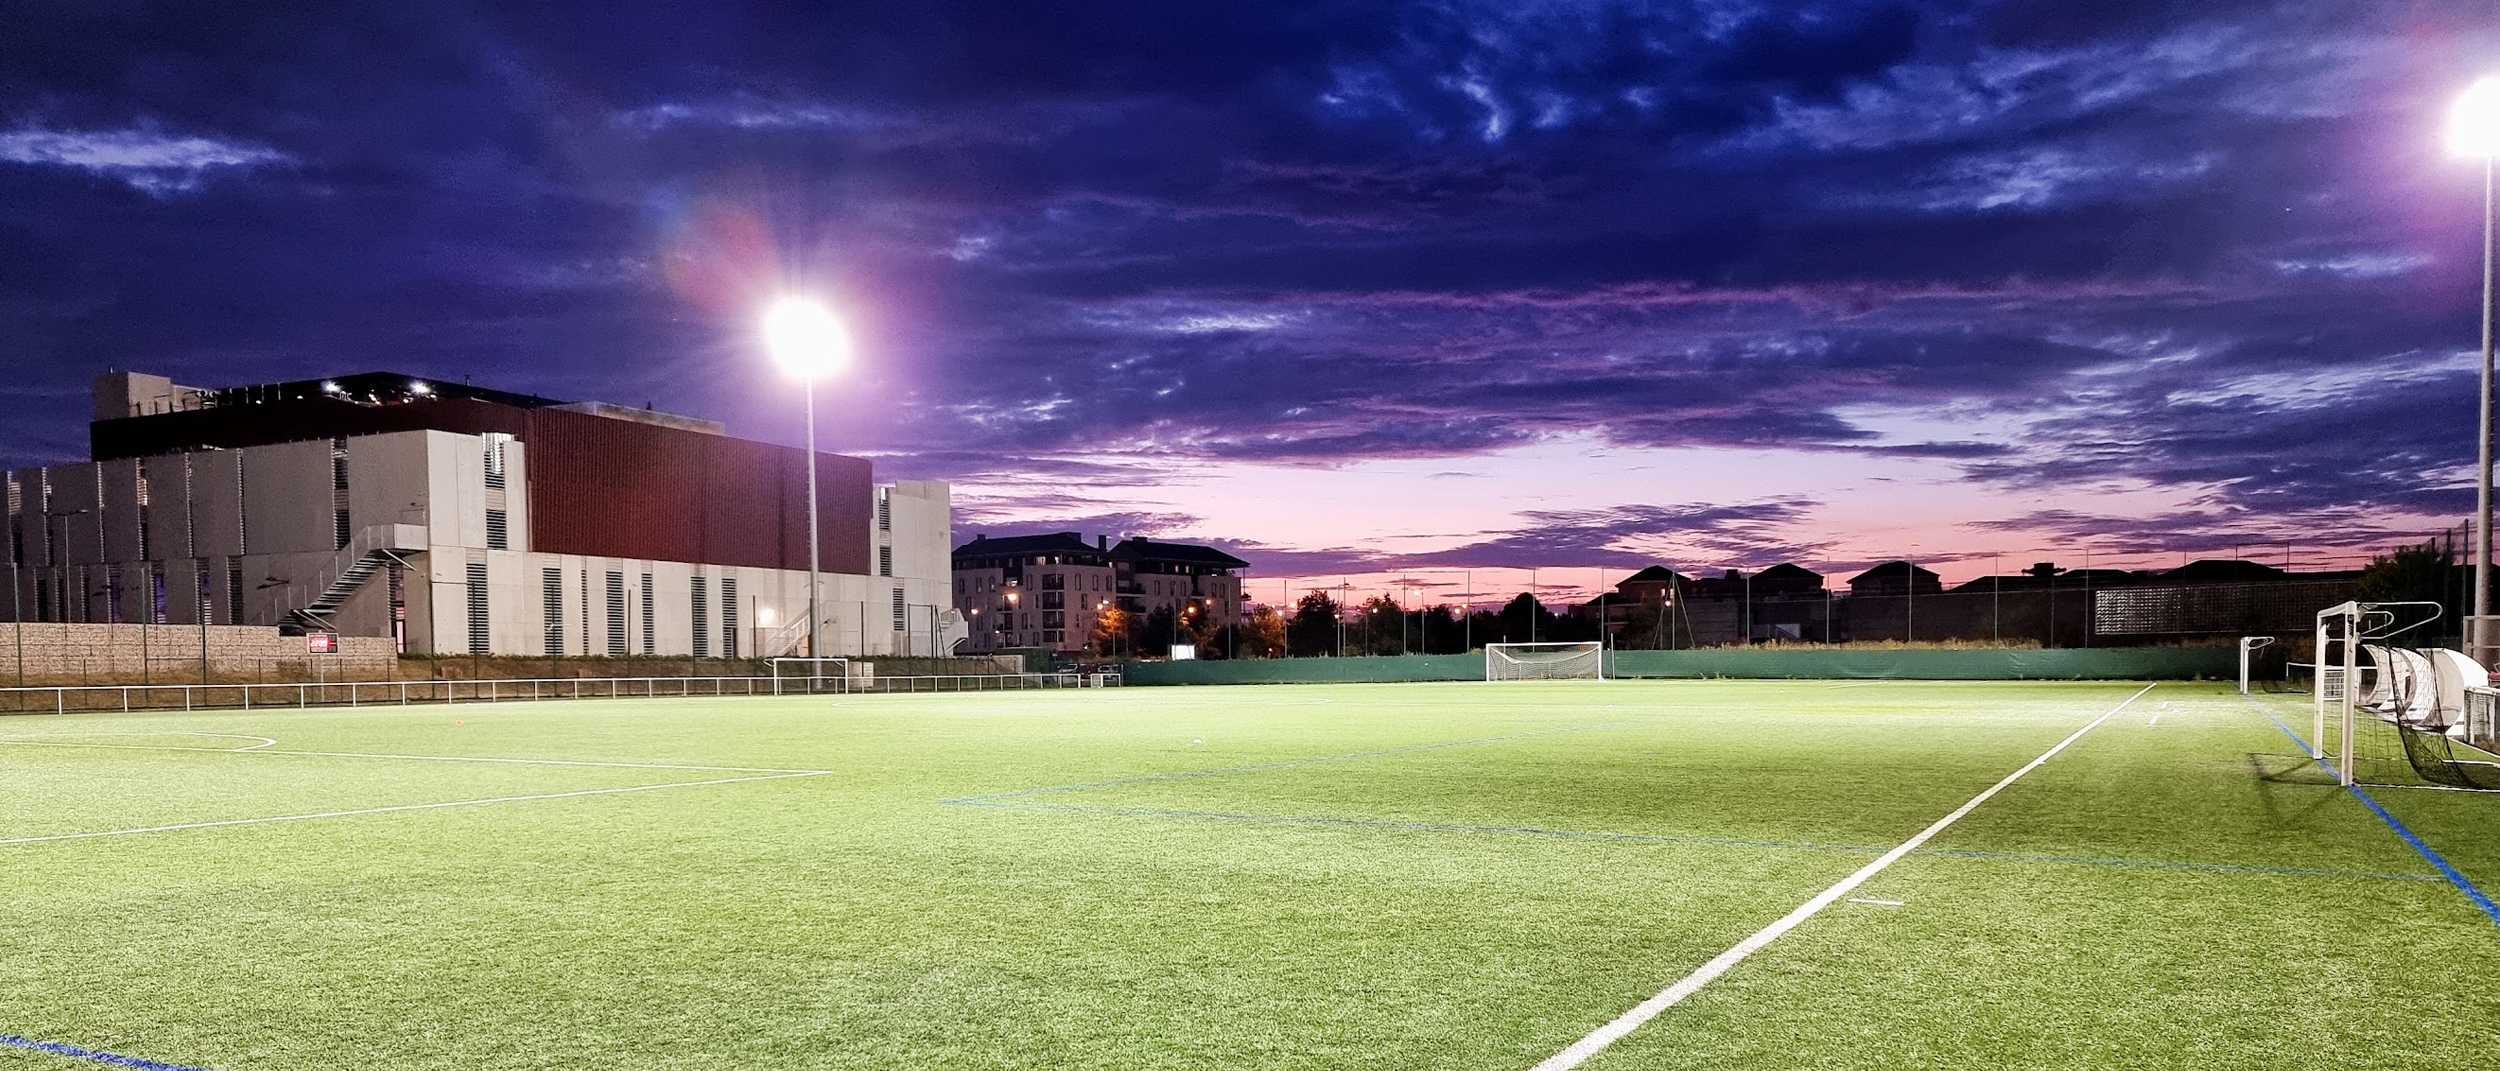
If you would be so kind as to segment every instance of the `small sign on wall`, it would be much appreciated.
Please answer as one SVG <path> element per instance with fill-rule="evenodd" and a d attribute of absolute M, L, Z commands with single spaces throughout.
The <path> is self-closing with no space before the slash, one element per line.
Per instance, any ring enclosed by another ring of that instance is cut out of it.
<path fill-rule="evenodd" d="M 309 654 L 335 654 L 338 648 L 338 638 L 335 634 L 319 633 L 308 633 L 306 637 Z"/>

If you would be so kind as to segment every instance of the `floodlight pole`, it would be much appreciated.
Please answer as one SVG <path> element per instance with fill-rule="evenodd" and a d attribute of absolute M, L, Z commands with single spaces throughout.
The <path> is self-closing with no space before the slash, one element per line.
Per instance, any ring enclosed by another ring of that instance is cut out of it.
<path fill-rule="evenodd" d="M 823 668 L 818 600 L 820 585 L 820 551 L 816 424 L 813 397 L 813 376 L 803 378 L 807 456 L 806 469 L 809 528 L 809 588 L 807 600 L 809 648 L 814 675 L 821 680 Z M 862 631 L 864 641 L 865 629 L 863 616 Z"/>
<path fill-rule="evenodd" d="M 2490 613 L 2493 537 L 2494 329 L 2494 158 L 2486 155 L 2481 348 L 2477 480 L 2477 506 L 2478 528 L 2471 611 L 2476 618 L 2486 618 Z M 2468 655 L 2488 666 L 2492 652 L 2491 640 L 2486 634 L 2489 621 L 2478 621 L 2468 629 Z"/>

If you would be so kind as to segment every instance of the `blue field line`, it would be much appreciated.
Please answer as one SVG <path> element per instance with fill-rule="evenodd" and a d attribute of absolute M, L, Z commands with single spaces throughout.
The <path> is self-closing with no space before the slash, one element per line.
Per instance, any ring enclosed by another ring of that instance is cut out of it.
<path fill-rule="evenodd" d="M 1357 759 L 1516 740 L 1551 735 L 1621 727 L 1638 723 L 1629 720 L 1419 745 L 1412 745 L 1361 752 L 1198 770 L 1143 775 L 1110 780 L 1034 788 L 941 800 L 948 804 L 969 804 L 985 801 L 1126 785 L 1154 781 L 1200 777 Z"/>
<path fill-rule="evenodd" d="M 138 1069 L 142 1071 L 205 1071 L 205 1069 L 88 1049 L 74 1045 L 36 1040 L 13 1035 L 0 1034 L 0 1044 L 101 1063 L 112 1066 Z"/>
<path fill-rule="evenodd" d="M 1923 849 L 1914 854 L 2041 863 L 2190 870 L 2199 871 L 2370 879 L 2374 880 L 2439 882 L 2445 879 L 2437 875 L 2343 870 L 2317 868 L 2163 861 L 1940 849 Z"/>
<path fill-rule="evenodd" d="M 1886 848 L 1791 841 L 1661 834 L 1638 834 L 1614 832 L 1296 815 L 1285 815 L 971 800 L 951 802 L 956 805 L 1083 814 L 1238 821 L 1601 840 L 1620 842 L 1703 845 L 1879 854 Z M 2331 869 L 2048 855 L 1922 848 L 1917 855 L 2020 862 L 2402 881 L 2442 881 L 2438 875 L 2335 870 Z"/>
<path fill-rule="evenodd" d="M 2500 924 L 2500 906 L 2439 854 L 2357 785 L 2343 785 L 2346 789 L 2455 886 L 2481 911 L 2496 924 Z M 2278 718 L 2268 714 L 2268 719 L 2300 748 L 2303 756 L 2309 756 L 2314 749 Z M 2341 780 L 2341 775 L 2331 763 L 2321 758 L 2313 760 Z"/>

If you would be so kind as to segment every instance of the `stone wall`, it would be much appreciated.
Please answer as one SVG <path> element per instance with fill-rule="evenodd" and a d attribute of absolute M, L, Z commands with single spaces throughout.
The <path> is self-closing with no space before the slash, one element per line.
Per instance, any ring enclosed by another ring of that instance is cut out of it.
<path fill-rule="evenodd" d="M 270 627 L 118 624 L 0 623 L 0 684 L 14 683 L 21 670 L 29 683 L 54 683 L 106 678 L 199 679 L 202 672 L 202 641 L 207 640 L 206 673 L 220 679 L 298 679 L 304 677 L 378 679 L 390 677 L 398 660 L 393 640 L 386 637 L 339 636 L 337 654 L 310 654 L 306 636 L 283 636 Z"/>

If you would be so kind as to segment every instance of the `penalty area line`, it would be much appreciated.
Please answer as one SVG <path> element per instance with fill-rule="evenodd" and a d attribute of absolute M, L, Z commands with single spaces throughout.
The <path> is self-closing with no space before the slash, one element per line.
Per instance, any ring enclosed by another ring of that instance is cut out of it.
<path fill-rule="evenodd" d="M 2017 780 L 2042 765 L 2155 687 L 2150 683 L 2041 754 L 1907 840 L 1821 892 L 1786 915 L 1739 942 L 1663 990 L 1536 1065 L 1531 1071 L 1563 1071 L 1576 1067 L 1688 997 L 1914 851 Z"/>
<path fill-rule="evenodd" d="M 824 775 L 832 771 L 801 771 L 757 776 L 619 787 L 378 807 L 291 815 L 222 820 L 89 832 L 0 839 L 0 846 L 74 840 L 198 829 L 449 808 L 490 804 L 556 799 L 718 785 Z"/>

